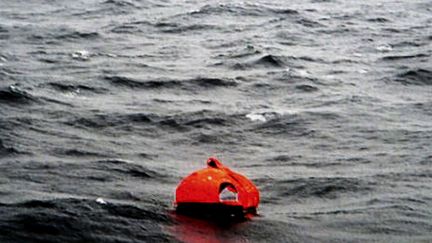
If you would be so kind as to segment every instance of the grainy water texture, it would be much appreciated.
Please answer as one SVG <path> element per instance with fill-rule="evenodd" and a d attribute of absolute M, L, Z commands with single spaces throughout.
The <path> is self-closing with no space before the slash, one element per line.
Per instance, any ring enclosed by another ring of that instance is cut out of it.
<path fill-rule="evenodd" d="M 432 241 L 432 2 L 428 0 L 397 1 L 293 0 L 222 1 L 174 0 L 0 0 L 0 242 L 159 242 L 163 241 L 206 242 L 299 242 Z M 177 183 L 191 172 L 204 167 L 207 157 L 214 155 L 232 169 L 249 177 L 261 191 L 259 215 L 246 222 L 223 224 L 180 216 L 174 212 L 172 202 Z"/>

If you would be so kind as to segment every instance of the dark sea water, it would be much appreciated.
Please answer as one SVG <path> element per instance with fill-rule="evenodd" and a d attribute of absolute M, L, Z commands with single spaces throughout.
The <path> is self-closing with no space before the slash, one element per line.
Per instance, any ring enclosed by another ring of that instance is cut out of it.
<path fill-rule="evenodd" d="M 311 242 L 391 242 L 432 241 L 432 2 L 428 0 L 380 1 L 306 0 L 211 1 L 139 0 L 0 0 L 0 242 Z M 203 168 L 208 156 L 216 156 L 228 166 L 250 178 L 261 191 L 259 215 L 245 222 L 224 224 L 176 215 L 172 204 L 177 183 L 192 171 Z"/>

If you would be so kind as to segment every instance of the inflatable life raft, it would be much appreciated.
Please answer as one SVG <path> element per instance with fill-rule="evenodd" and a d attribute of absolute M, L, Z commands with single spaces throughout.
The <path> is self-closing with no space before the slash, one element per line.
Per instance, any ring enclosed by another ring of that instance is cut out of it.
<path fill-rule="evenodd" d="M 217 216 L 221 216 L 242 217 L 255 214 L 259 203 L 259 192 L 255 185 L 248 179 L 244 176 L 231 170 L 223 165 L 218 159 L 210 157 L 207 161 L 207 168 L 196 171 L 183 179 L 179 184 L 176 190 L 174 205 L 178 213 L 200 216 L 211 214 Z"/>

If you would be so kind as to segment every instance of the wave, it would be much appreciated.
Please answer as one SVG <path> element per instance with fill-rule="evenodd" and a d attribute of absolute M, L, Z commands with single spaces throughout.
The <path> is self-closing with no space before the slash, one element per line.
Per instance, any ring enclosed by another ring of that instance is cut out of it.
<path fill-rule="evenodd" d="M 3 174 L 5 178 L 11 177 L 19 183 L 23 183 L 32 182 L 41 185 L 52 185 L 56 184 L 56 192 L 67 193 L 75 195 L 78 187 L 85 185 L 90 186 L 80 190 L 81 195 L 94 195 L 99 186 L 98 182 L 115 182 L 129 180 L 139 183 L 146 181 L 158 182 L 165 181 L 170 179 L 165 174 L 163 170 L 156 171 L 130 161 L 119 159 L 107 159 L 109 158 L 90 161 L 86 161 L 78 163 L 64 162 L 40 162 L 36 161 L 28 162 L 23 162 L 19 164 L 12 164 L 13 162 L 6 164 L 2 164 Z M 7 172 L 13 170 L 13 174 Z"/>
<path fill-rule="evenodd" d="M 129 176 L 147 179 L 152 178 L 160 178 L 165 177 L 158 172 L 149 169 L 137 164 L 127 162 L 123 160 L 113 159 L 108 159 L 106 160 L 101 160 L 95 161 L 90 163 L 91 167 L 98 170 L 102 170 L 107 171 L 123 174 Z"/>
<path fill-rule="evenodd" d="M 241 63 L 237 63 L 232 66 L 233 69 L 238 70 L 242 70 L 256 68 L 281 68 L 285 66 L 287 65 L 281 57 L 269 54 L 264 56 L 263 56 L 251 61 Z"/>
<path fill-rule="evenodd" d="M 105 76 L 104 79 L 109 81 L 116 86 L 122 87 L 135 88 L 147 88 L 151 89 L 164 88 L 171 88 L 176 86 L 180 86 L 180 81 L 141 81 L 126 77 L 122 76 Z"/>
<path fill-rule="evenodd" d="M 216 5 L 206 5 L 202 7 L 199 10 L 188 13 L 192 16 L 213 15 L 222 15 L 245 16 L 264 16 L 285 15 L 296 15 L 300 13 L 295 10 L 287 8 L 272 8 L 261 5 L 249 4 L 233 5 L 235 4 L 220 4 Z"/>
<path fill-rule="evenodd" d="M 393 61 L 406 59 L 423 58 L 428 57 L 431 55 L 423 54 L 416 54 L 414 55 L 407 55 L 391 56 L 386 56 L 382 58 L 382 60 L 387 61 Z"/>
<path fill-rule="evenodd" d="M 327 111 L 297 110 L 282 112 L 272 112 L 250 113 L 263 116 L 263 118 L 256 119 L 264 122 L 253 125 L 248 131 L 255 133 L 258 133 L 271 136 L 301 136 L 299 137 L 308 136 L 315 137 L 320 135 L 319 131 L 315 130 L 310 126 L 318 121 L 322 124 L 324 122 L 339 123 L 347 121 L 338 113 Z"/>
<path fill-rule="evenodd" d="M 50 43 L 50 44 L 55 43 L 60 43 L 64 41 L 77 41 L 81 40 L 86 41 L 93 41 L 100 38 L 102 36 L 97 32 L 84 32 L 68 28 L 61 28 L 57 29 L 51 29 L 41 30 L 37 33 L 32 34 L 27 38 L 32 42 L 38 43 L 43 42 L 47 44 Z"/>
<path fill-rule="evenodd" d="M 374 17 L 376 18 L 371 18 L 365 19 L 369 22 L 384 23 L 390 22 L 390 20 L 384 17 Z"/>
<path fill-rule="evenodd" d="M 170 23 L 160 22 L 153 25 L 157 28 L 162 32 L 165 33 L 177 34 L 187 32 L 200 31 L 204 31 L 206 32 L 212 30 L 222 30 L 222 28 L 216 25 L 204 24 L 189 24 L 189 25 L 174 23 Z"/>
<path fill-rule="evenodd" d="M 131 1 L 119 0 L 107 0 L 103 2 L 100 4 L 107 5 L 112 5 L 118 7 L 129 7 L 138 8 L 138 6 Z"/>
<path fill-rule="evenodd" d="M 282 154 L 280 155 L 273 156 L 265 159 L 265 163 L 260 162 L 254 163 L 249 163 L 246 167 L 256 168 L 260 168 L 269 167 L 269 168 L 276 167 L 280 168 L 293 166 L 298 167 L 305 167 L 317 169 L 318 168 L 322 168 L 331 167 L 336 168 L 347 164 L 343 162 L 349 161 L 349 159 L 337 160 L 337 162 L 329 161 L 325 161 L 317 160 L 311 161 L 307 159 L 302 155 L 294 155 Z M 261 182 L 264 184 L 267 182 L 263 181 Z"/>
<path fill-rule="evenodd" d="M 266 55 L 262 57 L 255 61 L 254 60 L 254 64 L 259 65 L 261 65 L 271 67 L 283 67 L 284 65 L 283 61 L 279 58 L 277 56 L 271 55 Z"/>
<path fill-rule="evenodd" d="M 160 132 L 162 133 L 175 131 L 178 132 L 186 132 L 193 131 L 196 129 L 206 128 L 207 129 L 213 129 L 219 127 L 223 127 L 232 126 L 236 124 L 237 119 L 241 119 L 241 116 L 233 115 L 232 116 L 224 114 L 218 113 L 213 113 L 205 111 L 199 111 L 197 112 L 187 112 L 174 115 L 166 116 L 150 115 L 148 120 L 143 123 L 140 123 L 140 128 L 143 128 L 145 124 L 154 132 Z M 129 120 L 130 115 L 126 115 L 124 119 Z"/>
<path fill-rule="evenodd" d="M 157 5 L 149 1 L 140 1 L 118 0 L 107 0 L 103 1 L 100 1 L 96 7 L 88 8 L 77 9 L 77 11 L 73 11 L 71 15 L 74 16 L 78 16 L 84 18 L 99 18 L 104 16 L 113 15 L 131 14 L 132 11 L 138 10 L 143 8 L 143 4 L 147 8 Z"/>
<path fill-rule="evenodd" d="M 420 47 L 428 44 L 429 43 L 428 41 L 424 41 L 416 39 L 417 40 L 404 41 L 396 42 L 391 45 L 391 46 L 396 47 Z"/>
<path fill-rule="evenodd" d="M 112 33 L 121 34 L 135 34 L 143 31 L 139 28 L 139 26 L 134 25 L 127 23 L 126 24 L 122 24 L 117 26 L 114 26 L 111 30 Z"/>
<path fill-rule="evenodd" d="M 31 103 L 38 102 L 38 99 L 29 93 L 23 90 L 19 87 L 14 85 L 12 85 L 6 88 L 0 88 L 0 103 L 13 104 L 29 104 Z"/>
<path fill-rule="evenodd" d="M 202 78 L 198 78 L 187 80 L 185 81 L 188 83 L 198 86 L 207 88 L 222 87 L 234 87 L 238 85 L 239 84 L 235 81 L 231 79 L 208 78 L 207 78 L 203 77 Z"/>
<path fill-rule="evenodd" d="M 46 58 L 39 58 L 38 61 L 45 63 L 52 64 L 56 64 L 61 62 L 58 60 Z"/>
<path fill-rule="evenodd" d="M 277 31 L 274 35 L 275 39 L 281 44 L 287 46 L 305 45 L 309 45 L 307 46 L 313 45 L 314 41 L 314 40 L 302 35 L 298 33 L 294 33 L 290 31 L 285 30 Z"/>
<path fill-rule="evenodd" d="M 18 154 L 19 152 L 19 151 L 12 147 L 9 147 L 5 145 L 4 144 L 3 140 L 0 139 L 0 157 L 2 157 L 14 154 Z"/>
<path fill-rule="evenodd" d="M 252 165 L 252 167 L 263 167 L 267 166 L 271 167 L 296 166 L 307 167 L 312 168 L 316 168 L 335 167 L 342 166 L 344 162 L 349 161 L 349 159 L 340 160 L 336 160 L 339 162 L 320 161 L 320 160 L 313 161 L 309 161 L 305 159 L 303 155 L 292 155 L 283 154 L 275 156 L 266 159 L 267 163 L 261 164 Z"/>
<path fill-rule="evenodd" d="M 0 33 L 6 33 L 10 31 L 8 30 L 7 27 L 0 25 Z"/>
<path fill-rule="evenodd" d="M 71 31 L 71 32 L 58 35 L 55 36 L 56 39 L 63 40 L 63 39 L 68 40 L 73 39 L 71 40 L 78 39 L 83 39 L 90 40 L 95 39 L 100 37 L 100 34 L 96 32 L 87 32 Z"/>
<path fill-rule="evenodd" d="M 78 117 L 73 117 L 64 122 L 65 125 L 76 127 L 86 127 L 92 129 L 97 129 L 120 126 L 131 122 L 147 123 L 152 121 L 147 114 L 133 114 L 128 117 L 127 115 L 115 114 L 94 114 L 86 116 Z"/>
<path fill-rule="evenodd" d="M 297 20 L 296 23 L 308 28 L 312 28 L 325 27 L 325 25 L 316 21 L 311 20 L 306 18 L 301 18 Z"/>
<path fill-rule="evenodd" d="M 308 123 L 305 119 L 298 115 L 285 115 L 283 116 L 278 116 L 273 119 L 268 120 L 264 123 L 258 125 L 250 131 L 253 132 L 259 133 L 271 136 L 284 136 L 288 135 L 293 136 L 299 136 L 301 137 L 314 135 L 315 131 L 310 129 L 307 127 Z"/>
<path fill-rule="evenodd" d="M 148 28 L 152 28 L 156 31 L 158 31 L 162 33 L 177 34 L 188 32 L 202 31 L 217 30 L 222 30 L 222 28 L 216 25 L 206 24 L 183 24 L 176 22 L 161 21 L 157 22 L 139 21 L 123 23 L 122 24 L 112 27 L 111 30 L 112 33 L 121 34 L 127 33 L 128 34 L 132 34 L 145 32 Z"/>
<path fill-rule="evenodd" d="M 200 128 L 205 128 L 210 129 L 218 127 L 226 127 L 235 125 L 238 121 L 243 119 L 243 116 L 237 114 L 229 115 L 217 112 L 202 110 L 203 111 L 191 112 L 187 112 L 171 115 L 162 116 L 154 113 L 137 113 L 123 114 L 119 113 L 103 114 L 91 114 L 78 117 L 73 115 L 62 124 L 79 128 L 85 128 L 91 130 L 98 129 L 102 129 L 102 131 L 110 133 L 120 133 L 124 131 L 130 131 L 130 129 L 134 129 L 138 132 L 143 132 L 150 131 L 153 135 L 162 133 L 175 131 L 178 132 L 185 132 Z"/>
<path fill-rule="evenodd" d="M 25 74 L 18 68 L 7 67 L 0 65 L 0 78 L 6 78 L 9 80 L 13 80 L 15 75 L 20 75 Z M 1 57 L 0 56 L 0 61 L 18 61 L 16 56 L 8 55 L 7 57 L 6 55 Z M 4 59 L 2 60 L 1 59 L 2 57 Z M 2 64 L 1 62 L 0 64 Z"/>
<path fill-rule="evenodd" d="M 166 212 L 166 208 L 160 207 L 164 203 L 158 204 L 156 203 L 137 206 L 133 205 L 109 203 L 103 204 L 99 203 L 94 200 L 66 198 L 67 199 L 39 200 L 34 200 L 10 204 L 0 204 L 0 241 L 9 242 L 21 241 L 26 242 L 133 242 L 137 240 L 147 242 L 169 242 L 174 240 L 170 235 L 163 233 L 160 224 L 170 225 L 171 221 Z"/>
<path fill-rule="evenodd" d="M 87 92 L 100 94 L 108 92 L 107 91 L 107 89 L 99 87 L 93 87 L 85 85 L 79 84 L 68 84 L 56 82 L 51 82 L 46 84 L 48 86 L 49 86 L 58 91 L 66 93 L 69 92 L 80 92 L 82 91 Z"/>
<path fill-rule="evenodd" d="M 37 97 L 31 94 L 19 86 L 17 85 L 11 85 L 7 87 L 1 87 L 0 90 L 0 105 L 5 104 L 17 106 L 15 105 L 22 105 L 41 104 L 45 102 L 49 102 L 68 106 L 72 106 L 72 105 L 49 97 L 39 96 Z"/>
<path fill-rule="evenodd" d="M 227 139 L 225 135 L 222 139 L 221 134 L 214 135 L 216 134 L 212 134 L 198 133 L 200 134 L 193 135 L 193 143 L 194 145 L 211 144 L 222 144 L 226 143 Z"/>
<path fill-rule="evenodd" d="M 251 45 L 246 46 L 248 47 L 242 49 L 231 51 L 230 51 L 226 54 L 220 54 L 214 58 L 222 59 L 227 58 L 235 59 L 240 58 L 238 59 L 243 58 L 251 56 L 253 56 L 261 54 L 261 51 Z"/>
<path fill-rule="evenodd" d="M 208 128 L 208 129 L 217 127 L 232 126 L 236 124 L 236 119 L 241 119 L 241 115 L 229 115 L 222 113 L 205 110 L 193 112 L 186 112 L 175 115 L 169 116 L 153 116 L 149 119 L 152 123 L 158 127 L 166 128 L 167 127 L 182 131 L 195 129 L 200 128 Z"/>
<path fill-rule="evenodd" d="M 303 85 L 297 85 L 295 88 L 304 92 L 315 92 L 319 90 L 317 87 L 311 85 L 307 85 L 305 84 Z"/>
<path fill-rule="evenodd" d="M 303 62 L 326 63 L 326 61 L 322 59 L 318 58 L 313 58 L 305 56 L 296 57 L 294 56 L 279 56 L 268 54 L 257 58 L 253 60 L 246 61 L 232 65 L 233 69 L 241 70 L 259 68 L 269 68 L 280 69 L 284 68 L 288 66 L 291 68 L 296 68 L 299 70 L 305 67 L 296 63 Z M 304 76 L 306 75 L 300 74 Z M 286 72 L 283 73 L 286 74 Z"/>
<path fill-rule="evenodd" d="M 55 149 L 53 152 L 57 155 L 64 155 L 74 157 L 76 158 L 81 157 L 106 157 L 109 156 L 105 153 L 101 153 L 90 151 L 83 149 L 74 148 L 72 149 L 65 149 L 61 148 L 63 149 Z"/>
<path fill-rule="evenodd" d="M 127 33 L 129 34 L 140 33 L 144 31 L 143 28 L 148 27 L 154 26 L 154 24 L 150 22 L 145 20 L 140 20 L 142 21 L 137 21 L 122 23 L 113 27 L 109 27 L 112 29 L 110 31 L 113 33 L 122 34 Z"/>
<path fill-rule="evenodd" d="M 432 71 L 425 69 L 420 68 L 418 69 L 408 70 L 408 71 L 398 74 L 394 81 L 396 81 L 406 85 L 432 85 Z"/>
<path fill-rule="evenodd" d="M 224 126 L 228 125 L 227 119 L 225 119 L 221 117 L 198 117 L 200 118 L 190 119 L 190 120 L 185 122 L 184 125 L 189 126 L 191 126 L 195 128 L 202 128 L 208 126 Z"/>
<path fill-rule="evenodd" d="M 357 193 L 374 190 L 373 189 L 375 185 L 373 182 L 367 182 L 363 180 L 355 178 L 337 177 L 311 177 L 307 178 L 279 181 L 269 183 L 267 190 L 272 191 L 280 198 L 292 198 L 298 200 L 306 199 L 312 197 L 324 199 L 328 198 L 333 199 L 340 197 L 342 194 L 353 193 Z"/>
<path fill-rule="evenodd" d="M 236 81 L 230 79 L 208 78 L 204 77 L 200 77 L 192 79 L 182 80 L 151 80 L 143 81 L 130 78 L 122 76 L 105 76 L 104 79 L 110 81 L 114 85 L 120 87 L 134 88 L 155 89 L 171 89 L 175 88 L 177 89 L 196 90 L 196 88 L 205 88 L 207 89 L 221 87 L 233 87 L 238 85 Z"/>

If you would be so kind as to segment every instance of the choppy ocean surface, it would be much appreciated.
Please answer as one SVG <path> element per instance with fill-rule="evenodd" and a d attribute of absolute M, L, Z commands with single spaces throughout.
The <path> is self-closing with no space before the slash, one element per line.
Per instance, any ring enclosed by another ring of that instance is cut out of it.
<path fill-rule="evenodd" d="M 428 0 L 402 1 L 283 0 L 226 1 L 81 0 L 77 1 L 45 0 L 0 0 L 0 242 L 243 242 L 432 241 L 432 2 Z M 180 179 L 193 171 L 204 167 L 207 157 L 215 155 L 233 169 L 249 177 L 261 190 L 259 216 L 245 222 L 225 225 L 175 215 L 172 204 L 174 190 Z"/>

